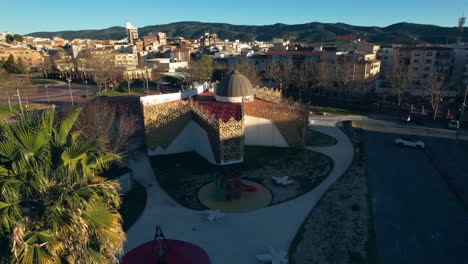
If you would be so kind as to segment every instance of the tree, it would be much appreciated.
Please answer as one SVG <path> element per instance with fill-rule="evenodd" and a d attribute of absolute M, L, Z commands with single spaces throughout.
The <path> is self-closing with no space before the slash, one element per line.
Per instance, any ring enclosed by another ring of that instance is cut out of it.
<path fill-rule="evenodd" d="M 267 62 L 265 74 L 265 77 L 269 79 L 269 85 L 271 88 L 272 84 L 272 80 L 277 80 L 280 72 L 280 69 L 277 61 L 273 60 L 268 60 Z"/>
<path fill-rule="evenodd" d="M 234 67 L 237 70 L 242 74 L 249 79 L 252 84 L 253 87 L 259 86 L 261 82 L 261 77 L 255 66 L 255 64 L 251 61 L 247 59 L 241 59 L 239 60 L 238 60 Z"/>
<path fill-rule="evenodd" d="M 14 40 L 14 36 L 10 34 L 7 34 L 5 37 L 6 42 L 9 44 L 13 42 Z"/>
<path fill-rule="evenodd" d="M 312 79 L 311 73 L 305 64 L 304 62 L 299 68 L 295 76 L 296 85 L 295 85 L 298 91 L 298 95 L 302 100 L 302 94 L 304 91 L 308 91 L 310 83 L 311 83 Z"/>
<path fill-rule="evenodd" d="M 14 40 L 18 42 L 23 42 L 24 39 L 23 36 L 22 36 L 18 34 L 14 34 L 13 37 Z"/>
<path fill-rule="evenodd" d="M 15 61 L 14 57 L 11 53 L 7 59 L 8 60 L 3 63 L 3 67 L 7 72 L 15 74 L 18 73 L 18 68 Z"/>
<path fill-rule="evenodd" d="M 95 142 L 80 131 L 71 130 L 81 110 L 77 108 L 60 121 L 56 121 L 54 107 L 42 113 L 24 117 L 15 123 L 3 124 L 1 128 L 0 158 L 0 237 L 8 240 L 11 254 L 10 259 L 14 263 L 117 263 L 116 254 L 121 252 L 125 235 L 122 230 L 120 216 L 117 211 L 121 201 L 118 191 L 118 183 L 97 176 L 112 163 L 120 159 L 119 155 L 109 152 L 98 151 L 95 147 Z"/>
<path fill-rule="evenodd" d="M 408 69 L 408 65 L 403 61 L 401 62 L 395 62 L 392 68 L 390 75 L 390 81 L 392 89 L 393 92 L 397 95 L 398 99 L 398 104 L 400 108 L 402 102 L 402 98 L 404 94 L 408 89 L 409 79 Z"/>
<path fill-rule="evenodd" d="M 294 78 L 293 76 L 295 70 L 295 66 L 291 58 L 290 58 L 280 62 L 280 74 L 279 74 L 282 85 L 283 86 L 284 84 L 284 90 L 287 90 L 290 86 L 291 85 Z"/>
<path fill-rule="evenodd" d="M 186 71 L 186 72 L 189 76 L 191 80 L 191 82 L 198 81 L 202 81 L 200 82 L 211 80 L 213 72 L 213 60 L 211 56 L 204 54 L 203 54 L 199 60 L 192 60 L 189 67 Z"/>
<path fill-rule="evenodd" d="M 164 79 L 164 75 L 162 74 L 166 71 L 161 67 L 155 67 L 157 68 L 153 68 L 151 73 L 152 79 L 156 81 L 157 83 L 157 88 L 159 92 L 160 90 L 159 85 L 159 81 L 162 81 Z"/>
<path fill-rule="evenodd" d="M 434 115 L 433 118 L 435 121 L 439 108 L 441 102 L 442 102 L 444 94 L 446 91 L 446 86 L 444 82 L 445 80 L 445 75 L 443 74 L 434 72 L 430 78 L 425 82 L 426 89 L 428 93 L 430 103 L 434 111 Z"/>
<path fill-rule="evenodd" d="M 97 140 L 96 142 L 96 146 L 100 151 L 122 152 L 125 150 L 126 144 L 129 138 L 136 133 L 138 117 L 132 114 L 128 107 L 116 105 L 111 105 L 106 102 L 95 101 L 87 104 L 80 115 L 76 124 L 75 128 L 84 132 L 88 136 Z"/>
<path fill-rule="evenodd" d="M 123 80 L 127 83 L 128 93 L 131 93 L 131 83 L 133 83 L 134 79 L 128 74 L 123 74 Z"/>

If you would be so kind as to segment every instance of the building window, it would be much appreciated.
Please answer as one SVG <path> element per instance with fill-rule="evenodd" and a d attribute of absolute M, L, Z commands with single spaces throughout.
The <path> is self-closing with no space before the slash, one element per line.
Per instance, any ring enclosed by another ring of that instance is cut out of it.
<path fill-rule="evenodd" d="M 414 56 L 420 56 L 422 54 L 416 53 L 415 52 Z"/>
<path fill-rule="evenodd" d="M 423 79 L 426 79 L 430 76 L 428 74 L 423 74 Z"/>
<path fill-rule="evenodd" d="M 430 71 L 430 67 L 426 67 L 425 66 L 424 71 Z"/>
<path fill-rule="evenodd" d="M 418 71 L 418 67 L 413 67 L 413 71 Z"/>
<path fill-rule="evenodd" d="M 431 64 L 432 62 L 433 61 L 429 59 L 424 62 L 427 64 Z"/>
<path fill-rule="evenodd" d="M 419 60 L 414 60 L 413 63 L 419 63 Z"/>
<path fill-rule="evenodd" d="M 433 55 L 432 51 L 430 51 L 426 53 L 426 56 L 432 56 Z"/>

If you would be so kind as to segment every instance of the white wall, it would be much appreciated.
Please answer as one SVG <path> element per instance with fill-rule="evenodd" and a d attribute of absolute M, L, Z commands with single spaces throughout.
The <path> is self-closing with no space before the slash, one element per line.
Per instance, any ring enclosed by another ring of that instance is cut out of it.
<path fill-rule="evenodd" d="M 261 118 L 249 116 L 245 116 L 245 145 L 266 146 L 288 147 L 288 144 L 274 124 L 269 120 Z"/>
<path fill-rule="evenodd" d="M 144 105 L 153 105 L 158 104 L 175 101 L 195 96 L 203 92 L 204 88 L 203 84 L 190 90 L 182 92 L 166 94 L 153 95 L 140 97 L 140 102 Z"/>
<path fill-rule="evenodd" d="M 165 155 L 181 153 L 186 152 L 195 152 L 197 153 L 213 164 L 216 164 L 216 162 L 211 146 L 208 135 L 197 123 L 192 120 L 188 124 L 182 131 L 171 143 L 167 148 L 158 147 L 155 149 L 148 149 L 148 156 L 159 155 Z"/>

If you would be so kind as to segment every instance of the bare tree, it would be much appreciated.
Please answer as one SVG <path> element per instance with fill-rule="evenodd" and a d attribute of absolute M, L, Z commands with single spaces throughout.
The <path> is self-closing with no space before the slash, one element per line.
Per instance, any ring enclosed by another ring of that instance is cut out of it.
<path fill-rule="evenodd" d="M 85 58 L 85 62 L 86 68 L 93 74 L 93 79 L 96 83 L 101 94 L 102 88 L 104 88 L 104 92 L 107 92 L 107 89 L 109 82 L 115 74 L 114 69 L 114 63 L 112 59 L 108 56 L 104 55 L 95 55 L 86 59 Z"/>
<path fill-rule="evenodd" d="M 392 89 L 393 92 L 397 95 L 398 99 L 398 104 L 400 108 L 402 101 L 404 93 L 408 90 L 409 79 L 408 66 L 404 61 L 400 62 L 395 62 L 391 70 L 390 76 L 389 76 Z"/>
<path fill-rule="evenodd" d="M 77 123 L 77 129 L 82 129 L 89 137 L 96 139 L 98 143 L 97 146 L 100 150 L 104 150 L 116 152 L 124 152 L 128 139 L 135 134 L 137 126 L 137 121 L 138 117 L 132 114 L 128 107 L 115 105 L 111 105 L 106 102 L 94 101 L 96 102 L 88 103 L 79 116 L 79 119 Z"/>
<path fill-rule="evenodd" d="M 343 96 L 351 91 L 354 79 L 354 71 L 355 63 L 349 58 L 344 57 L 340 58 L 339 58 L 336 70 L 335 71 L 335 79 L 337 84 L 338 92 L 340 96 Z"/>
<path fill-rule="evenodd" d="M 278 80 L 278 77 L 280 72 L 280 68 L 278 62 L 274 60 L 268 60 L 267 62 L 265 74 L 265 77 L 269 79 L 269 85 L 271 88 L 272 84 L 272 80 Z"/>
<path fill-rule="evenodd" d="M 131 93 L 131 82 L 132 84 L 134 80 L 130 74 L 123 74 L 123 77 L 122 77 L 125 82 L 127 83 L 128 93 Z"/>
<path fill-rule="evenodd" d="M 446 91 L 445 78 L 446 77 L 444 74 L 436 73 L 434 72 L 430 78 L 425 82 L 427 93 L 428 91 L 429 100 L 434 111 L 434 115 L 433 118 L 435 121 L 439 108 L 440 104 L 444 98 L 444 94 L 447 90 Z"/>
<path fill-rule="evenodd" d="M 280 72 L 279 76 L 283 86 L 284 84 L 284 90 L 287 90 L 290 86 L 291 85 L 293 80 L 294 80 L 294 76 L 295 66 L 291 58 L 289 58 L 280 62 Z"/>
<path fill-rule="evenodd" d="M 261 77 L 255 66 L 255 65 L 251 60 L 245 59 L 239 59 L 234 67 L 237 70 L 249 79 L 253 86 L 254 87 L 259 86 L 261 82 Z"/>
<path fill-rule="evenodd" d="M 314 65 L 313 72 L 314 76 L 314 80 L 319 89 L 321 94 L 327 93 L 326 92 L 326 91 L 330 86 L 331 82 L 330 75 L 330 64 L 329 62 L 324 60 L 325 61 L 316 62 Z"/>
<path fill-rule="evenodd" d="M 296 87 L 298 91 L 299 98 L 303 99 L 302 98 L 302 94 L 304 91 L 308 91 L 309 86 L 312 80 L 312 76 L 311 73 L 305 63 L 303 63 L 299 68 L 296 74 L 295 73 L 296 78 L 295 79 L 296 83 Z"/>

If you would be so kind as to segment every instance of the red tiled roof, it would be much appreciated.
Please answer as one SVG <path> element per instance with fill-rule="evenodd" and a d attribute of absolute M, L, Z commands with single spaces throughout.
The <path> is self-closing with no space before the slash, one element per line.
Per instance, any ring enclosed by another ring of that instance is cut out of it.
<path fill-rule="evenodd" d="M 204 92 L 195 97 L 194 96 L 194 101 L 198 103 L 204 111 L 211 115 L 214 114 L 217 119 L 221 119 L 222 121 L 227 122 L 232 117 L 238 121 L 242 119 L 241 103 L 234 103 L 220 102 L 216 101 L 213 93 L 208 92 Z"/>

